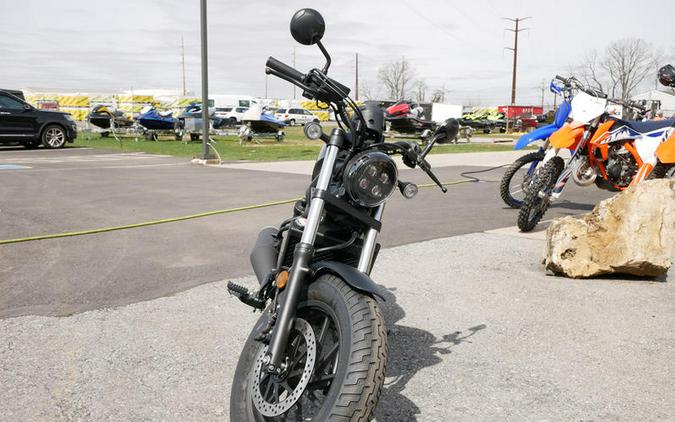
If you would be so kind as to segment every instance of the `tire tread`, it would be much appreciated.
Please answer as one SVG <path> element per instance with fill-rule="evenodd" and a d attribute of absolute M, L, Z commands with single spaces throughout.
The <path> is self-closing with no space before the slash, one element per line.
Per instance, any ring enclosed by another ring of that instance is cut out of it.
<path fill-rule="evenodd" d="M 518 170 L 525 165 L 537 160 L 542 161 L 545 155 L 543 152 L 536 151 L 527 154 L 517 159 L 507 170 L 502 178 L 500 185 L 500 195 L 503 201 L 510 207 L 516 209 L 520 208 L 524 203 L 516 200 L 511 196 L 509 187 L 510 187 L 511 180 Z"/>
<path fill-rule="evenodd" d="M 564 167 L 564 161 L 559 157 L 554 157 L 548 161 L 537 175 L 526 195 L 518 216 L 517 224 L 519 229 L 524 232 L 528 232 L 535 228 L 541 219 L 550 205 L 550 201 L 542 213 L 532 221 L 529 218 L 530 210 L 539 204 L 537 203 L 542 200 L 538 195 L 541 190 L 545 187 L 544 184 L 551 178 L 556 182 Z"/>
<path fill-rule="evenodd" d="M 387 336 L 383 316 L 375 300 L 355 291 L 339 278 L 332 275 L 326 275 L 325 281 L 335 286 L 344 298 L 352 321 L 352 335 L 350 349 L 350 360 L 342 389 L 339 393 L 329 417 L 329 421 L 334 422 L 348 421 L 353 422 L 365 422 L 371 419 L 378 401 L 384 381 L 387 356 Z"/>

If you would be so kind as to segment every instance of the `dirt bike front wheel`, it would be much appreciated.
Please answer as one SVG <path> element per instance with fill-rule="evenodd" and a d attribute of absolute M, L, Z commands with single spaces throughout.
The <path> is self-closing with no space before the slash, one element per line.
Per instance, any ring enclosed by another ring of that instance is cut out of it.
<path fill-rule="evenodd" d="M 544 159 L 545 153 L 537 151 L 525 155 L 516 160 L 506 171 L 500 183 L 500 195 L 505 204 L 512 208 L 518 209 L 522 206 L 524 198 L 527 193 L 528 189 L 534 178 L 539 163 Z"/>
<path fill-rule="evenodd" d="M 269 313 L 265 312 L 246 341 L 234 377 L 230 402 L 230 420 L 245 422 L 298 421 L 368 421 L 372 417 L 384 380 L 387 355 L 387 340 L 383 317 L 375 300 L 351 289 L 341 278 L 331 275 L 324 275 L 311 283 L 297 311 L 295 325 L 289 338 L 285 354 L 286 370 L 280 376 L 265 373 L 261 363 L 268 346 L 254 340 L 260 328 L 266 325 Z"/>
<path fill-rule="evenodd" d="M 560 175 L 564 169 L 564 160 L 560 157 L 554 157 L 547 162 L 537 174 L 529 187 L 519 213 L 517 225 L 520 230 L 524 232 L 528 232 L 534 229 L 550 206 L 552 191 Z"/>

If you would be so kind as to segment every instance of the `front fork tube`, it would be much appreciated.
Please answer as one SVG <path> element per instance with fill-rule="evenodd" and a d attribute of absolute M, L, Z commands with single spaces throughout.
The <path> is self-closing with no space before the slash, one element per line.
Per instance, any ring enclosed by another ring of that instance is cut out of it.
<path fill-rule="evenodd" d="M 372 268 L 372 262 L 376 246 L 376 242 L 379 232 L 374 228 L 370 228 L 367 232 L 364 240 L 359 262 L 357 267 L 359 271 L 369 275 Z M 385 204 L 383 203 L 375 209 L 373 217 L 376 221 L 381 221 Z"/>
<path fill-rule="evenodd" d="M 267 372 L 279 374 L 285 370 L 283 359 L 285 348 L 294 323 L 297 305 L 301 294 L 306 284 L 309 273 L 309 267 L 314 251 L 314 243 L 324 207 L 324 200 L 319 198 L 313 198 L 309 205 L 309 212 L 300 242 L 295 246 L 293 264 L 289 272 L 289 278 L 286 286 L 285 298 L 280 305 L 278 316 L 270 341 L 268 351 L 264 359 L 264 367 Z M 331 135 L 317 183 L 316 188 L 320 190 L 326 190 L 330 182 L 338 153 L 343 137 L 342 130 L 334 129 Z"/>

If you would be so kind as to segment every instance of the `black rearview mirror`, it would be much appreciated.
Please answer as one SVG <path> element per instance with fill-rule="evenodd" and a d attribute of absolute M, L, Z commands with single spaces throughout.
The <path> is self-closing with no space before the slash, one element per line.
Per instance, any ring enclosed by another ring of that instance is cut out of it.
<path fill-rule="evenodd" d="M 305 8 L 297 11 L 293 16 L 291 20 L 290 27 L 291 34 L 296 41 L 304 45 L 311 45 L 320 41 L 324 35 L 325 27 L 325 21 L 319 12 L 310 8 Z"/>

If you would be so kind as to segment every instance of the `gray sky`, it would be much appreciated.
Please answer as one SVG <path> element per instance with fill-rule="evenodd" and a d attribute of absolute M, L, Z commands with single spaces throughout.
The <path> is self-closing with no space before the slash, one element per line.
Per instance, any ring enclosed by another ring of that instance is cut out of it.
<path fill-rule="evenodd" d="M 518 102 L 538 104 L 540 100 L 540 84 L 558 73 L 569 73 L 570 66 L 578 63 L 589 49 L 604 49 L 614 38 L 641 37 L 664 52 L 664 61 L 675 61 L 675 9 L 669 0 L 596 2 L 568 0 L 563 2 L 494 0 L 476 1 L 343 0 L 338 2 L 209 0 L 210 93 L 263 96 L 265 87 L 264 64 L 269 54 L 290 64 L 295 46 L 297 67 L 303 71 L 323 64 L 317 47 L 297 45 L 289 34 L 289 20 L 294 11 L 302 7 L 314 7 L 323 14 L 327 25 L 324 43 L 333 56 L 332 77 L 352 87 L 354 82 L 354 52 L 360 55 L 361 81 L 374 87 L 378 66 L 404 55 L 431 89 L 445 85 L 449 102 L 490 104 L 507 103 L 510 98 L 511 54 L 502 47 L 512 46 L 512 33 L 502 30 L 511 24 L 501 18 L 533 16 L 524 24 L 530 31 L 521 33 L 518 82 Z M 31 88 L 58 91 L 104 92 L 148 88 L 181 89 L 180 36 L 185 38 L 188 89 L 199 94 L 199 0 L 117 0 L 106 2 L 82 0 L 0 0 L 0 86 L 8 88 Z M 270 77 L 268 91 L 270 97 L 292 98 L 292 86 Z"/>

